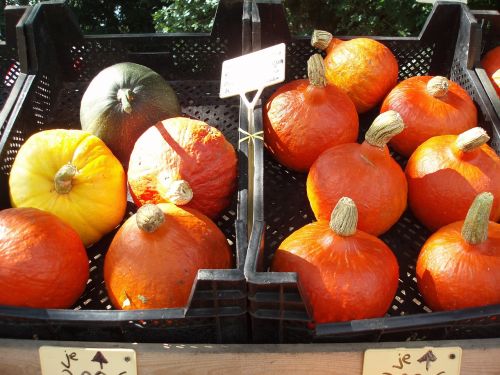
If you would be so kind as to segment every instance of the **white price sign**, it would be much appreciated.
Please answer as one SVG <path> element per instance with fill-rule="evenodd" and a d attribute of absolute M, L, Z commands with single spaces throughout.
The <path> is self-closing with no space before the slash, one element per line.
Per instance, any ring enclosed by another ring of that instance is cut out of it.
<path fill-rule="evenodd" d="M 460 347 L 424 347 L 422 348 L 405 348 L 383 349 L 369 349 L 364 352 L 363 375 L 460 375 L 460 370 L 462 351 Z"/>
<path fill-rule="evenodd" d="M 278 83 L 283 82 L 285 78 L 285 63 L 286 47 L 284 43 L 280 44 L 232 59 L 224 61 L 222 67 L 220 93 L 220 97 L 224 98 L 236 95 L 240 95 Z"/>
<path fill-rule="evenodd" d="M 137 375 L 136 356 L 134 349 L 109 349 L 64 347 L 42 346 L 39 351 L 42 375 Z"/>

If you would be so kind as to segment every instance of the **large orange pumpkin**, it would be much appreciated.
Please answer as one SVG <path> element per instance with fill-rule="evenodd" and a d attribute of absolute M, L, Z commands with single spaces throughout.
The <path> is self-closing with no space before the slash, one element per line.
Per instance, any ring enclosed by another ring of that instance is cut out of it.
<path fill-rule="evenodd" d="M 148 203 L 154 204 L 164 202 L 168 202 L 196 209 L 210 217 L 216 217 L 229 203 L 236 186 L 237 168 L 237 159 L 235 150 L 220 131 L 201 121 L 181 117 L 177 117 L 160 122 L 143 133 L 136 142 L 129 161 L 128 181 L 133 199 L 138 206 Z"/>
<path fill-rule="evenodd" d="M 369 38 L 356 38 L 345 41 L 333 38 L 332 34 L 325 31 L 315 30 L 311 42 L 314 47 L 328 51 L 325 60 L 326 77 L 328 82 L 342 89 L 353 101 L 359 114 L 365 112 L 377 105 L 392 88 L 396 85 L 398 76 L 398 62 L 390 50 L 381 43 Z"/>
<path fill-rule="evenodd" d="M 304 172 L 308 170 L 319 154 L 328 148 L 343 143 L 355 142 L 357 138 L 359 125 L 355 106 L 346 94 L 336 87 L 326 84 L 323 61 L 321 55 L 317 54 L 311 57 L 308 62 L 308 69 L 309 79 L 295 80 L 279 88 L 271 97 L 266 104 L 264 111 L 264 131 L 266 145 L 281 164 L 291 169 Z"/>
<path fill-rule="evenodd" d="M 163 203 L 156 205 L 147 204 L 139 208 L 137 213 L 125 222 L 114 237 L 105 258 L 104 277 L 111 302 L 117 309 L 146 309 L 184 307 L 188 301 L 195 278 L 199 269 L 218 269 L 231 268 L 233 261 L 231 252 L 225 236 L 215 224 L 207 217 L 195 210 L 181 208 L 169 203 Z"/>
<path fill-rule="evenodd" d="M 84 291 L 89 275 L 89 265 L 85 248 L 77 232 L 53 214 L 34 208 L 11 208 L 0 211 L 0 305 L 6 305 L 37 308 L 67 308 L 72 306 L 78 299 Z"/>
<path fill-rule="evenodd" d="M 328 220 L 331 212 L 341 197 L 348 195 L 357 203 L 360 214 L 359 229 L 374 235 L 378 235 L 388 230 L 399 218 L 406 208 L 407 196 L 407 185 L 404 173 L 401 168 L 391 156 L 386 145 L 390 138 L 403 130 L 404 124 L 400 116 L 395 111 L 388 111 L 378 116 L 367 132 L 363 144 L 352 143 L 335 146 L 322 153 L 311 167 L 307 180 L 307 195 L 313 211 L 318 220 Z"/>
<path fill-rule="evenodd" d="M 353 200 L 344 197 L 340 199 L 331 216 L 330 222 L 324 220 L 309 224 L 295 231 L 281 243 L 273 258 L 272 271 L 285 272 L 297 272 L 301 289 L 316 323 L 321 323 L 380 317 L 386 313 L 396 293 L 399 273 L 397 260 L 389 248 L 378 238 L 356 229 L 357 219 L 357 210 Z"/>
<path fill-rule="evenodd" d="M 492 84 L 496 91 L 498 96 L 500 96 L 500 46 L 499 46 L 487 52 L 481 61 L 482 66 L 486 72 Z"/>
<path fill-rule="evenodd" d="M 408 195 L 410 208 L 418 219 L 430 230 L 435 230 L 445 225 L 464 219 L 470 206 L 477 194 L 487 191 L 494 193 L 495 199 L 491 213 L 491 221 L 498 221 L 500 217 L 500 159 L 492 148 L 486 144 L 489 138 L 485 131 L 480 128 L 473 128 L 459 135 L 444 135 L 431 138 L 418 147 L 410 158 L 406 167 L 406 173 L 409 191 Z"/>
<path fill-rule="evenodd" d="M 421 143 L 434 136 L 446 134 L 459 134 L 477 125 L 477 110 L 472 100 L 464 89 L 454 82 L 440 76 L 433 77 L 429 76 L 415 76 L 401 82 L 391 91 L 382 104 L 381 111 L 394 110 L 401 115 L 405 123 L 405 130 L 391 139 L 390 144 L 397 152 L 405 156 L 409 157 Z"/>
<path fill-rule="evenodd" d="M 493 194 L 486 192 L 478 195 L 472 205 L 465 220 L 453 223 L 441 228 L 426 241 L 418 257 L 416 270 L 418 287 L 427 305 L 434 310 L 450 310 L 494 304 L 500 304 L 500 225 L 488 220 L 493 202 Z"/>

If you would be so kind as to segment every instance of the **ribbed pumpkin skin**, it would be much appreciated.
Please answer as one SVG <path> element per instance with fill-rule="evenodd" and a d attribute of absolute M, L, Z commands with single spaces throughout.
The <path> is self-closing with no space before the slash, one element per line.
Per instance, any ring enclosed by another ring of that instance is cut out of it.
<path fill-rule="evenodd" d="M 408 158 L 420 144 L 433 136 L 449 134 L 459 134 L 477 125 L 477 109 L 466 91 L 453 81 L 449 81 L 448 94 L 438 99 L 427 93 L 426 86 L 432 76 L 416 76 L 403 81 L 394 88 L 385 99 L 381 108 L 381 113 L 390 110 L 394 110 L 402 116 L 405 124 L 405 130 L 391 139 L 390 144 L 393 149 Z"/>
<path fill-rule="evenodd" d="M 85 248 L 77 233 L 69 226 L 52 214 L 33 208 L 12 208 L 0 211 L 0 305 L 39 308 L 68 308 L 76 302 L 85 289 L 89 274 L 88 260 Z"/>
<path fill-rule="evenodd" d="M 494 75 L 495 71 L 496 73 L 500 68 L 500 46 L 499 46 L 489 51 L 486 55 L 485 55 L 481 61 L 481 65 L 485 70 L 492 84 L 496 91 L 498 96 L 500 96 L 500 74 Z"/>
<path fill-rule="evenodd" d="M 389 248 L 380 239 L 358 230 L 354 235 L 347 237 L 336 235 L 330 228 L 327 221 L 319 221 L 305 226 L 294 232 L 281 243 L 273 258 L 272 271 L 283 272 L 297 272 L 299 281 L 303 295 L 312 311 L 315 322 L 320 323 L 335 322 L 380 317 L 386 313 L 396 293 L 399 275 L 397 260 Z"/>
<path fill-rule="evenodd" d="M 216 217 L 230 202 L 231 196 L 235 189 L 237 176 L 237 159 L 235 150 L 220 131 L 200 121 L 178 117 L 166 120 L 148 129 L 137 141 L 131 155 L 128 172 L 128 181 L 134 202 L 139 206 L 148 203 L 155 204 L 168 201 L 159 194 L 158 180 L 166 176 L 174 180 L 186 180 L 193 191 L 193 198 L 185 207 L 194 208 L 210 217 Z"/>
<path fill-rule="evenodd" d="M 398 76 L 398 62 L 390 50 L 382 44 L 374 40 L 366 38 L 356 38 L 348 41 L 331 40 L 327 55 L 324 60 L 325 65 L 326 77 L 329 83 L 340 88 L 348 95 L 355 105 L 358 113 L 363 113 L 372 108 L 383 99 L 386 94 L 396 85 Z"/>
<path fill-rule="evenodd" d="M 12 207 L 34 207 L 54 214 L 74 228 L 79 234 L 85 246 L 93 244 L 119 224 L 124 217 L 126 206 L 126 177 L 123 167 L 102 140 L 89 133 L 79 130 L 52 129 L 36 133 L 27 140 L 19 150 L 12 167 L 9 179 L 9 188 Z M 73 180 L 73 186 L 69 194 L 58 194 L 54 188 L 54 178 L 60 168 L 70 162 L 79 170 Z"/>
<path fill-rule="evenodd" d="M 108 67 L 95 76 L 87 88 L 82 98 L 80 110 L 80 118 L 82 129 L 88 131 L 102 139 L 120 161 L 126 166 L 135 142 L 144 131 L 157 122 L 167 118 L 180 115 L 181 111 L 176 94 L 171 87 L 159 74 L 144 66 L 137 64 L 126 62 Z M 131 103 L 132 110 L 130 114 L 125 112 L 117 95 L 119 89 L 130 89 L 135 97 Z"/>
<path fill-rule="evenodd" d="M 490 221 L 488 228 L 489 234 L 487 240 L 481 244 L 473 245 L 466 242 L 461 235 L 463 221 L 459 221 L 441 228 L 426 241 L 418 257 L 416 271 L 418 287 L 427 305 L 434 310 L 452 310 L 500 303 L 500 225 Z"/>
<path fill-rule="evenodd" d="M 479 193 L 488 191 L 492 193 L 495 197 L 490 217 L 491 221 L 498 221 L 500 217 L 500 159 L 492 148 L 485 144 L 476 150 L 465 153 L 455 149 L 456 135 L 444 135 L 431 138 L 418 147 L 410 158 L 406 167 L 406 174 L 408 182 L 408 202 L 411 209 L 419 221 L 432 231 L 451 223 L 465 219 L 470 206 Z"/>
<path fill-rule="evenodd" d="M 169 203 L 158 205 L 165 214 L 165 222 L 154 233 L 147 233 L 138 228 L 134 215 L 125 222 L 115 236 L 106 255 L 104 267 L 104 275 L 107 291 L 113 305 L 119 309 L 146 309 L 183 307 L 187 305 L 193 283 L 199 269 L 224 269 L 231 268 L 233 263 L 231 251 L 224 235 L 210 219 L 193 209 L 185 209 Z M 129 303 L 123 303 L 128 299 Z"/>
<path fill-rule="evenodd" d="M 333 147 L 321 154 L 310 169 L 307 180 L 307 194 L 312 210 L 318 220 L 329 220 L 331 212 L 341 197 L 348 196 L 356 202 L 359 213 L 358 229 L 374 235 L 382 234 L 395 224 L 406 208 L 407 194 L 407 185 L 404 173 L 399 166 L 390 155 L 387 147 L 380 148 L 372 146 L 365 141 L 363 144 L 350 143 Z"/>
<path fill-rule="evenodd" d="M 349 97 L 336 87 L 329 85 L 325 87 L 314 86 L 304 79 L 291 82 L 281 87 L 271 96 L 264 109 L 264 129 L 266 145 L 281 164 L 293 170 L 304 172 L 308 170 L 319 154 L 328 148 L 343 143 L 355 142 L 357 138 L 359 125 L 356 109 Z"/>

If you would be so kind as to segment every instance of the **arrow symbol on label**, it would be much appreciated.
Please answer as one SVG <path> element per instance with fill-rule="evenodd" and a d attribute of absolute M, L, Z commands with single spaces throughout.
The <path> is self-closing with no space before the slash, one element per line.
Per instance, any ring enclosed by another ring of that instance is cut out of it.
<path fill-rule="evenodd" d="M 107 360 L 102 353 L 102 352 L 99 351 L 95 354 L 94 358 L 90 361 L 97 362 L 100 364 L 100 368 L 103 369 L 103 363 L 106 363 L 107 365 L 108 361 Z"/>

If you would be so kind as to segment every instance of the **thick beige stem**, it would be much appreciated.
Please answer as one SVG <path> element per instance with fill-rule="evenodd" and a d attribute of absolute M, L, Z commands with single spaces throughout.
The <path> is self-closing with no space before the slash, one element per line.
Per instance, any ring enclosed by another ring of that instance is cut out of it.
<path fill-rule="evenodd" d="M 494 198 L 492 193 L 485 192 L 478 195 L 473 202 L 468 212 L 462 228 L 462 236 L 465 241 L 471 244 L 479 244 L 485 241 L 488 237 L 488 230 L 489 220 Z"/>
<path fill-rule="evenodd" d="M 444 96 L 448 93 L 449 83 L 448 79 L 442 76 L 436 76 L 434 77 L 428 81 L 426 89 L 428 93 L 434 97 L 439 98 Z"/>
<path fill-rule="evenodd" d="M 461 151 L 465 152 L 469 152 L 474 150 L 480 147 L 488 142 L 490 138 L 484 129 L 479 127 L 475 127 L 464 132 L 459 135 L 456 140 L 456 147 Z"/>
<path fill-rule="evenodd" d="M 117 99 L 120 100 L 122 107 L 123 111 L 127 113 L 127 114 L 131 114 L 132 112 L 132 107 L 131 102 L 133 101 L 134 97 L 134 96 L 133 92 L 129 89 L 119 89 L 117 93 Z"/>
<path fill-rule="evenodd" d="M 155 231 L 164 223 L 165 219 L 163 211 L 156 205 L 152 204 L 146 204 L 139 208 L 136 214 L 136 221 L 138 226 L 141 230 L 146 232 L 151 233 Z"/>
<path fill-rule="evenodd" d="M 188 182 L 184 180 L 176 180 L 169 177 L 170 176 L 159 176 L 157 186 L 158 191 L 161 197 L 167 201 L 172 203 L 176 205 L 184 205 L 188 203 L 192 200 L 193 196 L 193 192 Z"/>
<path fill-rule="evenodd" d="M 320 30 L 314 30 L 312 36 L 311 40 L 311 44 L 312 46 L 321 50 L 326 50 L 328 47 L 330 43 L 333 38 L 332 34 L 326 31 Z"/>
<path fill-rule="evenodd" d="M 380 114 L 374 121 L 366 133 L 365 140 L 370 144 L 377 147 L 383 147 L 396 135 L 400 133 L 404 130 L 405 125 L 401 116 L 396 112 L 392 110 Z"/>
<path fill-rule="evenodd" d="M 342 197 L 338 202 L 333 211 L 331 215 L 330 223 L 330 227 L 337 235 L 344 236 L 350 236 L 355 234 L 357 226 L 358 218 L 358 213 L 357 208 L 354 202 L 351 198 L 346 197 Z"/>
<path fill-rule="evenodd" d="M 325 87 L 327 83 L 326 81 L 324 64 L 322 56 L 319 54 L 314 54 L 309 58 L 308 63 L 308 75 L 310 83 L 315 86 Z"/>
<path fill-rule="evenodd" d="M 55 191 L 59 194 L 67 194 L 71 191 L 72 187 L 72 181 L 77 172 L 77 168 L 69 162 L 59 169 L 54 178 L 54 183 Z"/>

